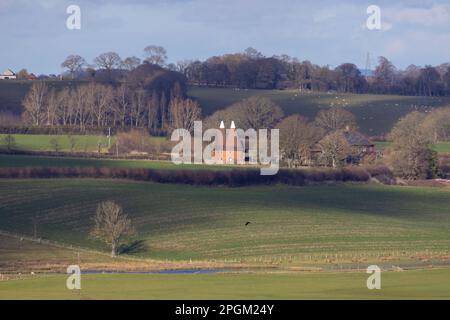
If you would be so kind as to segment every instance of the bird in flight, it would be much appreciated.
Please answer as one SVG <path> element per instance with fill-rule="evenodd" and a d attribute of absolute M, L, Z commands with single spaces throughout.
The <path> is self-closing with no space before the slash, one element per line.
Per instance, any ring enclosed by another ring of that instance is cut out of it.
<path fill-rule="evenodd" d="M 247 226 L 252 222 L 247 221 L 245 224 L 245 226 Z"/>

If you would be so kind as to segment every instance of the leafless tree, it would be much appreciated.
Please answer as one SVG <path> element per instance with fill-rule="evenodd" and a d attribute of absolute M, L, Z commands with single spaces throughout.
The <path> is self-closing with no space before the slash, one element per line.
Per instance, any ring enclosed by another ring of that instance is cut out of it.
<path fill-rule="evenodd" d="M 53 126 L 56 124 L 57 120 L 56 115 L 57 115 L 58 101 L 58 95 L 55 90 L 56 89 L 52 89 L 49 94 L 48 97 L 47 103 L 45 105 L 45 109 L 46 125 L 49 126 Z"/>
<path fill-rule="evenodd" d="M 207 121 L 207 127 L 213 127 L 217 128 L 218 124 L 223 120 L 227 122 L 235 121 L 237 127 L 243 129 L 252 128 L 256 130 L 261 129 L 268 129 L 272 128 L 282 119 L 283 115 L 282 109 L 268 98 L 258 96 L 254 96 L 243 100 L 234 104 L 223 110 L 218 111 L 209 117 Z"/>
<path fill-rule="evenodd" d="M 67 88 L 63 89 L 57 93 L 57 99 L 56 114 L 57 122 L 63 126 L 70 125 L 72 124 L 73 114 L 73 104 L 71 98 L 71 91 Z"/>
<path fill-rule="evenodd" d="M 350 129 L 354 129 L 357 127 L 356 120 L 355 116 L 350 112 L 342 108 L 332 107 L 332 108 L 325 110 L 320 111 L 315 120 L 316 125 L 324 130 L 328 133 L 334 131 L 348 128 Z"/>
<path fill-rule="evenodd" d="M 135 232 L 131 221 L 126 214 L 124 214 L 121 206 L 113 201 L 104 201 L 98 205 L 95 218 L 95 225 L 91 233 L 94 236 L 104 241 L 111 246 L 111 256 L 116 257 L 118 253 L 118 248 L 120 244 L 120 240 L 126 235 L 131 235 Z"/>
<path fill-rule="evenodd" d="M 90 109 L 92 116 L 93 122 L 94 120 L 98 127 L 101 127 L 106 125 L 107 114 L 109 110 L 107 109 L 111 106 L 113 99 L 113 92 L 110 86 L 106 86 L 92 83 L 88 85 L 87 89 L 89 93 L 87 96 L 89 98 L 88 105 Z"/>
<path fill-rule="evenodd" d="M 390 133 L 389 138 L 392 142 L 388 149 L 389 153 L 388 160 L 397 175 L 407 179 L 427 178 L 431 178 L 435 175 L 436 163 L 436 157 L 435 153 L 431 148 L 434 136 L 432 131 L 430 132 L 424 124 L 425 114 L 418 112 L 412 112 L 399 120 Z"/>
<path fill-rule="evenodd" d="M 73 79 L 75 72 L 81 70 L 81 69 L 85 64 L 86 66 L 86 62 L 84 58 L 78 55 L 69 55 L 61 65 L 62 68 L 64 68 L 68 69 Z"/>
<path fill-rule="evenodd" d="M 109 72 L 113 69 L 119 67 L 122 63 L 122 61 L 120 57 L 117 53 L 113 52 L 107 52 L 101 54 L 97 57 L 94 60 L 95 66 L 96 64 L 98 68 L 106 70 Z"/>
<path fill-rule="evenodd" d="M 186 76 L 187 75 L 187 71 L 192 62 L 194 61 L 190 60 L 180 60 L 179 62 L 178 60 L 175 66 L 176 71 L 180 72 L 181 73 Z"/>
<path fill-rule="evenodd" d="M 145 110 L 145 107 L 147 103 L 147 97 L 148 99 L 146 92 L 143 90 L 137 90 L 132 94 L 131 105 L 131 111 L 130 113 L 132 125 L 134 124 L 135 127 L 139 127 L 141 124 L 142 117 Z"/>
<path fill-rule="evenodd" d="M 280 131 L 280 147 L 282 156 L 287 163 L 289 167 L 306 164 L 311 157 L 311 148 L 321 139 L 321 134 L 320 130 L 301 116 L 297 115 L 291 115 L 281 121 L 277 127 Z"/>
<path fill-rule="evenodd" d="M 90 117 L 90 112 L 88 102 L 92 100 L 92 93 L 87 86 L 79 86 L 74 90 L 72 92 L 71 99 L 72 99 L 74 114 L 74 120 L 79 126 L 81 132 L 83 132 Z"/>
<path fill-rule="evenodd" d="M 336 167 L 344 165 L 347 157 L 353 155 L 354 151 L 351 145 L 347 141 L 344 136 L 342 131 L 338 130 L 340 131 L 335 131 L 324 137 L 319 143 L 319 145 L 322 151 L 322 158 L 326 165 L 331 165 L 332 167 Z"/>
<path fill-rule="evenodd" d="M 115 116 L 115 120 L 119 122 L 121 127 L 125 127 L 126 123 L 127 116 L 129 115 L 130 109 L 130 88 L 125 84 L 120 85 L 115 91 L 113 109 Z"/>
<path fill-rule="evenodd" d="M 176 129 L 183 128 L 193 132 L 194 125 L 194 121 L 201 119 L 201 108 L 197 102 L 190 99 L 183 100 L 179 98 L 174 98 L 176 99 L 171 100 L 170 107 L 170 111 L 172 128 Z"/>
<path fill-rule="evenodd" d="M 147 124 L 149 129 L 156 129 L 157 125 L 158 125 L 158 121 L 157 116 L 158 118 L 159 99 L 158 95 L 156 91 L 153 91 L 151 98 L 148 102 L 147 119 Z"/>
<path fill-rule="evenodd" d="M 131 71 L 133 70 L 141 64 L 141 59 L 137 58 L 139 57 L 131 56 L 133 57 L 128 57 L 123 60 L 123 65 L 126 70 Z"/>
<path fill-rule="evenodd" d="M 10 151 L 13 149 L 16 144 L 16 141 L 14 137 L 11 133 L 8 133 L 1 139 L 3 144 L 5 145 L 7 150 Z"/>
<path fill-rule="evenodd" d="M 26 120 L 32 124 L 32 125 L 39 126 L 45 118 L 45 110 L 47 102 L 48 96 L 48 87 L 46 83 L 42 81 L 34 83 L 22 103 L 25 108 L 25 113 L 24 113 Z"/>
<path fill-rule="evenodd" d="M 155 64 L 162 66 L 164 65 L 167 59 L 167 52 L 162 46 L 148 45 L 144 50 L 145 58 L 146 56 L 145 60 L 150 63 Z"/>
<path fill-rule="evenodd" d="M 442 141 L 446 141 L 450 139 L 450 107 L 446 107 L 444 108 L 439 108 L 434 110 L 425 117 L 423 124 L 423 126 L 426 131 L 431 133 L 434 142 Z"/>

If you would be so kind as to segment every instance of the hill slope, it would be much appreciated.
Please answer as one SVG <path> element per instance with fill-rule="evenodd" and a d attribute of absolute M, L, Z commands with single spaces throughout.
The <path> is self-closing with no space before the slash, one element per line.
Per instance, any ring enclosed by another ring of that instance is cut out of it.
<path fill-rule="evenodd" d="M 333 106 L 341 106 L 347 108 L 357 117 L 358 124 L 362 132 L 372 136 L 385 134 L 390 130 L 400 117 L 414 110 L 427 111 L 437 107 L 450 106 L 450 97 L 421 97 L 386 95 L 358 94 L 348 94 L 317 92 L 311 93 L 302 93 L 292 90 L 240 90 L 221 88 L 211 88 L 191 87 L 188 94 L 198 100 L 203 109 L 204 115 L 208 115 L 231 104 L 248 97 L 256 95 L 263 96 L 271 99 L 283 108 L 285 115 L 295 114 L 298 113 L 312 120 L 320 110 L 326 108 Z"/>
<path fill-rule="evenodd" d="M 32 218 L 37 216 L 39 236 L 50 239 L 97 249 L 108 250 L 104 245 L 88 236 L 97 204 L 102 200 L 115 199 L 121 203 L 136 225 L 139 233 L 132 245 L 123 248 L 124 252 L 133 255 L 158 259 L 181 260 L 235 260 L 251 263 L 261 263 L 314 264 L 336 259 L 348 261 L 357 256 L 411 258 L 426 253 L 447 255 L 450 242 L 450 198 L 448 189 L 379 186 L 375 185 L 342 185 L 338 186 L 214 188 L 121 181 L 81 179 L 58 179 L 54 180 L 0 180 L 0 227 L 9 231 L 30 234 L 32 230 Z M 244 226 L 248 220 L 252 224 Z"/>
<path fill-rule="evenodd" d="M 282 107 L 286 115 L 298 113 L 308 118 L 313 119 L 320 109 L 332 106 L 342 106 L 347 108 L 356 115 L 361 131 L 369 135 L 379 135 L 387 133 L 399 118 L 409 112 L 415 110 L 428 111 L 436 107 L 450 106 L 450 97 L 420 97 L 385 95 L 322 93 L 318 92 L 312 93 L 302 93 L 292 90 L 241 90 L 222 88 L 191 87 L 187 93 L 200 102 L 205 116 L 210 115 L 215 111 L 226 107 L 237 101 L 256 95 L 264 96 L 270 98 Z M 31 81 L 8 81 L 2 80 L 0 84 L 0 112 L 10 112 L 19 116 L 23 109 L 21 103 L 32 83 Z M 63 87 L 76 85 L 75 81 L 49 81 L 49 86 L 58 89 Z"/>

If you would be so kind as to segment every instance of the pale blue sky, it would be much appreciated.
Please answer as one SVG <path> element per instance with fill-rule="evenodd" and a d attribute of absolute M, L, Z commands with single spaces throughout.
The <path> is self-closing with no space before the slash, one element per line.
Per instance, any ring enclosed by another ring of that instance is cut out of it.
<path fill-rule="evenodd" d="M 450 2 L 443 0 L 373 1 L 359 0 L 279 0 L 275 1 L 261 0 L 124 0 L 0 0 L 0 69 L 10 68 L 15 71 L 24 68 L 36 73 L 58 73 L 60 64 L 67 55 L 75 53 L 84 56 L 89 63 L 101 52 L 116 51 L 123 57 L 134 55 L 141 57 L 145 46 L 151 44 L 161 45 L 167 49 L 170 62 L 185 59 L 204 59 L 210 56 L 241 51 L 250 46 L 269 56 L 284 53 L 322 65 L 328 64 L 334 67 L 343 62 L 352 62 L 364 69 L 367 51 L 371 53 L 374 65 L 376 56 L 383 55 L 392 60 L 398 67 L 403 68 L 411 64 L 421 65 L 430 64 L 434 65 L 450 61 Z M 380 5 L 382 12 L 382 30 L 372 31 L 365 29 L 367 7 L 371 4 Z M 66 9 L 71 3 L 81 6 L 82 29 L 71 31 L 66 28 Z"/>

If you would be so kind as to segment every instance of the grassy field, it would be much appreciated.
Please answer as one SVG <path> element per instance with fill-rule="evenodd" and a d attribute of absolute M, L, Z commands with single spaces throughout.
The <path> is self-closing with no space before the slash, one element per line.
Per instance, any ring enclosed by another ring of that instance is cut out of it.
<path fill-rule="evenodd" d="M 169 161 L 144 160 L 118 159 L 99 159 L 87 158 L 65 157 L 32 156 L 24 155 L 14 155 L 0 154 L 0 167 L 98 167 L 96 168 L 105 167 L 136 168 L 174 170 L 186 169 L 191 170 L 223 170 L 242 169 L 249 168 L 249 166 L 222 165 L 188 164 L 183 164 L 177 165 Z"/>
<path fill-rule="evenodd" d="M 439 153 L 450 153 L 450 142 L 439 142 L 434 146 L 434 150 L 438 152 Z"/>
<path fill-rule="evenodd" d="M 286 274 L 224 274 L 188 275 L 82 275 L 81 282 L 82 292 L 69 291 L 65 287 L 66 276 L 41 276 L 25 280 L 5 281 L 0 281 L 0 299 L 450 299 L 450 288 L 448 281 L 450 274 L 450 270 L 428 270 L 382 273 L 382 290 L 368 290 L 366 286 L 367 273 L 308 273 Z"/>
<path fill-rule="evenodd" d="M 20 115 L 23 109 L 22 102 L 33 82 L 34 81 L 12 80 L 2 80 L 0 84 L 0 112 L 9 112 L 15 114 Z M 50 88 L 59 90 L 65 87 L 71 87 L 75 86 L 78 82 L 70 81 L 53 81 L 46 81 Z"/>
<path fill-rule="evenodd" d="M 120 181 L 84 179 L 58 179 L 54 180 L 0 180 L 0 229 L 31 235 L 33 217 L 38 219 L 38 235 L 43 238 L 100 250 L 107 252 L 106 246 L 88 236 L 96 206 L 101 200 L 112 199 L 119 201 L 137 226 L 138 234 L 121 249 L 128 255 L 155 259 L 184 260 L 218 260 L 231 262 L 294 266 L 322 266 L 326 268 L 335 268 L 340 264 L 351 264 L 381 261 L 392 265 L 394 260 L 422 261 L 425 265 L 432 264 L 431 258 L 446 262 L 448 258 L 450 239 L 450 194 L 448 189 L 345 184 L 336 186 L 215 188 Z M 243 225 L 248 221 L 252 222 L 248 227 Z"/>
<path fill-rule="evenodd" d="M 209 88 L 191 87 L 189 91 L 189 95 L 198 99 L 203 110 L 204 115 L 208 115 L 231 104 L 248 97 L 256 95 L 264 96 L 271 99 L 282 107 L 286 115 L 294 114 L 298 113 L 312 120 L 320 110 L 334 106 L 341 106 L 347 108 L 356 116 L 361 131 L 372 136 L 388 133 L 400 117 L 414 110 L 428 111 L 435 107 L 450 106 L 450 97 L 421 97 L 386 95 L 359 94 L 319 93 L 302 93 L 292 90 L 241 90 L 218 88 Z"/>
<path fill-rule="evenodd" d="M 433 147 L 433 149 L 437 152 L 442 154 L 445 153 L 450 153 L 450 142 L 437 142 Z M 378 150 L 383 150 L 390 146 L 390 142 L 388 141 L 375 141 L 375 145 Z"/>
<path fill-rule="evenodd" d="M 433 108 L 450 105 L 450 97 L 421 97 L 386 95 L 322 93 L 299 93 L 293 90 L 241 90 L 218 88 L 207 88 L 191 87 L 188 92 L 190 96 L 199 100 L 205 116 L 245 98 L 256 95 L 266 96 L 274 101 L 282 107 L 286 115 L 298 113 L 312 119 L 321 109 L 333 106 L 342 106 L 347 108 L 356 115 L 361 131 L 369 135 L 378 135 L 388 133 L 398 118 L 411 111 L 418 110 L 427 111 Z M 25 96 L 32 82 L 28 81 L 1 81 L 0 86 L 0 113 L 5 111 L 20 115 L 23 109 L 21 102 Z M 49 81 L 49 86 L 58 89 L 67 86 L 74 86 L 77 82 L 69 81 Z"/>
<path fill-rule="evenodd" d="M 61 152 L 67 152 L 71 151 L 76 152 L 97 152 L 100 143 L 101 151 L 106 151 L 108 147 L 109 142 L 107 137 L 102 135 L 72 135 L 76 143 L 72 151 L 70 141 L 68 135 L 42 135 L 20 134 L 13 134 L 15 141 L 14 149 L 18 150 L 33 151 L 55 151 L 51 141 L 55 138 L 58 143 L 60 153 Z M 157 145 L 166 139 L 163 137 L 149 137 L 150 142 Z M 6 134 L 0 134 L 0 148 L 6 148 L 6 145 L 3 140 Z M 114 137 L 111 137 L 111 145 L 115 142 Z"/>

